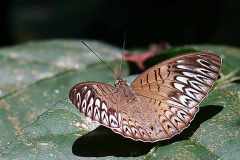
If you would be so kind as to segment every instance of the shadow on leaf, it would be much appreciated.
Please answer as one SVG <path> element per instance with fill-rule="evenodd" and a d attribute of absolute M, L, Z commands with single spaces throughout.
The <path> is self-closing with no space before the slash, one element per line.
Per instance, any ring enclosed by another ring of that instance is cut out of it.
<path fill-rule="evenodd" d="M 224 108 L 221 106 L 209 105 L 207 106 L 201 107 L 199 112 L 196 116 L 194 120 L 192 121 L 191 125 L 180 134 L 169 140 L 166 140 L 154 143 L 146 143 L 138 141 L 134 141 L 123 137 L 118 134 L 116 134 L 109 129 L 105 127 L 101 126 L 85 135 L 78 138 L 74 143 L 72 147 L 72 153 L 78 156 L 89 157 L 95 157 L 112 156 L 116 156 L 127 157 L 132 156 L 132 157 L 144 155 L 148 153 L 154 146 L 162 146 L 170 144 L 174 142 L 189 139 L 197 129 L 200 125 L 200 124 L 209 119 L 221 111 Z"/>

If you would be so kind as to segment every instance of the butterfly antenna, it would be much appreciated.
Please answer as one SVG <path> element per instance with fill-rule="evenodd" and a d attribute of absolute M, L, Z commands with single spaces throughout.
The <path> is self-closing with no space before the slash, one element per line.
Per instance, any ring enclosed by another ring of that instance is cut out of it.
<path fill-rule="evenodd" d="M 121 60 L 119 70 L 120 73 L 119 74 L 118 79 L 122 78 L 122 71 L 123 73 L 122 69 L 123 59 L 123 54 L 125 50 L 126 42 L 126 32 L 124 32 L 123 44 L 122 47 Z"/>
<path fill-rule="evenodd" d="M 97 60 L 101 63 L 105 64 L 110 70 L 114 75 L 114 71 L 110 65 L 105 61 L 103 59 L 99 54 L 95 51 L 85 42 L 81 40 L 81 43 L 91 52 L 89 53 L 93 53 L 98 59 Z"/>

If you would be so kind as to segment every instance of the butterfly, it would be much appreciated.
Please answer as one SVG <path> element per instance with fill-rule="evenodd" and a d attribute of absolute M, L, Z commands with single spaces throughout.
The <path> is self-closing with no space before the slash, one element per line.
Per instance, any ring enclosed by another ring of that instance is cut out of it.
<path fill-rule="evenodd" d="M 129 85 L 122 79 L 118 79 L 113 86 L 109 84 L 98 82 L 85 82 L 79 83 L 72 87 L 69 94 L 69 98 L 71 101 L 81 113 L 104 126 L 108 127 L 114 132 L 137 141 L 152 142 L 169 139 L 176 135 L 181 133 L 184 129 L 188 127 L 199 110 L 200 103 L 205 99 L 212 88 L 215 82 L 219 77 L 220 68 L 223 60 L 216 54 L 208 52 L 197 52 L 178 56 L 162 62 L 148 69 L 141 74 Z"/>

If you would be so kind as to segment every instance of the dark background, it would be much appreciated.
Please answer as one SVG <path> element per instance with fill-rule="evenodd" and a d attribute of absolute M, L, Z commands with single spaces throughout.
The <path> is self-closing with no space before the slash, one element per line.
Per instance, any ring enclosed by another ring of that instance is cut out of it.
<path fill-rule="evenodd" d="M 12 45 L 32 40 L 61 38 L 82 39 L 93 39 L 102 40 L 118 46 L 122 46 L 125 32 L 127 47 L 135 47 L 142 46 L 161 41 L 166 41 L 173 45 L 208 43 L 231 45 L 240 46 L 240 1 L 234 0 L 204 0 L 186 1 L 162 0 L 155 1 L 151 0 L 145 1 L 123 0 L 2 0 L 0 7 L 0 27 L 1 31 L 0 42 L 0 46 Z"/>

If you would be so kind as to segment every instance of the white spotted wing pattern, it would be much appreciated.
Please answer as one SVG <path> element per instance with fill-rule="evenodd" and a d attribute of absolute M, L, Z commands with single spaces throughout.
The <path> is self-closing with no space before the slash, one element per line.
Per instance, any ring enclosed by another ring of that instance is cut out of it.
<path fill-rule="evenodd" d="M 137 77 L 131 84 L 130 86 L 123 80 L 117 80 L 114 87 L 108 84 L 97 82 L 85 82 L 77 84 L 72 88 L 69 94 L 69 97 L 72 102 L 79 110 L 83 114 L 88 117 L 111 129 L 115 132 L 125 137 L 146 142 L 156 142 L 156 141 L 168 139 L 181 132 L 190 125 L 190 123 L 194 118 L 199 109 L 199 105 L 208 94 L 215 82 L 219 77 L 220 68 L 222 61 L 220 57 L 212 53 L 204 52 L 199 52 L 179 56 L 165 61 L 150 68 Z"/>

